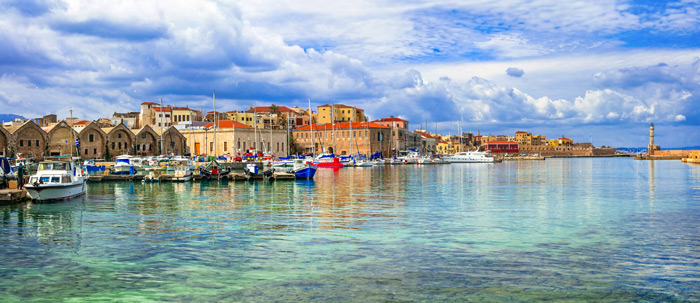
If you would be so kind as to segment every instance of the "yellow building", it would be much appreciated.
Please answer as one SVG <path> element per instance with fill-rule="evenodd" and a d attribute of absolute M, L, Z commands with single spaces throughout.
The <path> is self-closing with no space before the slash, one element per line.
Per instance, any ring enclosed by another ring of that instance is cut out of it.
<path fill-rule="evenodd" d="M 282 156 L 286 156 L 288 152 L 288 140 L 287 131 L 277 130 L 256 130 L 246 125 L 229 120 L 221 120 L 207 125 L 202 129 L 188 129 L 182 130 L 182 134 L 187 140 L 187 149 L 197 155 L 220 155 L 244 153 L 251 151 L 268 152 L 277 157 Z"/>
<path fill-rule="evenodd" d="M 565 137 L 564 137 L 554 140 L 546 140 L 547 145 L 554 146 L 572 146 L 573 144 L 573 140 L 570 139 Z"/>
<path fill-rule="evenodd" d="M 255 122 L 254 119 L 254 113 L 241 112 L 237 111 L 228 111 L 230 112 L 226 112 L 227 118 L 232 121 L 238 122 L 251 127 L 254 127 Z"/>
<path fill-rule="evenodd" d="M 176 125 L 182 122 L 187 122 L 198 121 L 198 112 L 187 107 L 172 107 L 172 114 L 171 118 L 174 125 Z"/>
<path fill-rule="evenodd" d="M 521 145 L 531 145 L 532 141 L 532 133 L 527 132 L 523 131 L 517 131 L 515 134 L 515 141 Z"/>
<path fill-rule="evenodd" d="M 318 107 L 317 112 L 318 117 L 317 118 L 318 123 L 322 124 L 334 122 L 362 122 L 364 119 L 364 110 L 355 107 L 349 106 L 342 104 L 327 104 Z"/>

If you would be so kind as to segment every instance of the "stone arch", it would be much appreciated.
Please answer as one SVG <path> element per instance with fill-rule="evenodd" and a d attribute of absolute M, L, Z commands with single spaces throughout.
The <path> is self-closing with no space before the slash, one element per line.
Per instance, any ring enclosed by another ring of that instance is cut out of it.
<path fill-rule="evenodd" d="M 181 133 L 174 127 L 170 127 L 162 134 L 161 138 L 163 141 L 163 154 L 170 154 L 181 155 L 187 153 L 186 148 L 186 140 L 185 136 Z"/>
<path fill-rule="evenodd" d="M 63 120 L 59 122 L 59 123 L 52 127 L 48 133 L 48 155 L 55 156 L 63 154 L 69 154 L 78 155 L 75 147 L 75 139 L 79 134 L 74 130 Z"/>
<path fill-rule="evenodd" d="M 0 156 L 9 157 L 10 151 L 9 145 L 10 141 L 11 135 L 8 131 L 3 128 L 5 127 L 0 126 Z"/>
<path fill-rule="evenodd" d="M 156 154 L 159 150 L 159 140 L 160 136 L 149 126 L 147 125 L 139 130 L 131 130 L 135 132 L 134 147 L 134 154 L 142 156 L 151 156 Z"/>
<path fill-rule="evenodd" d="M 114 127 L 101 129 L 107 134 L 107 145 L 106 150 L 111 158 L 124 154 L 133 154 L 134 135 L 128 127 L 121 123 Z"/>
<path fill-rule="evenodd" d="M 79 131 L 79 148 L 81 157 L 85 159 L 104 159 L 105 155 L 106 134 L 101 130 L 95 122 L 90 122 Z"/>
<path fill-rule="evenodd" d="M 30 120 L 22 125 L 15 129 L 12 133 L 10 148 L 15 150 L 14 151 L 15 156 L 20 156 L 24 158 L 35 158 L 38 160 L 42 160 L 47 150 L 48 134 L 32 120 Z"/>

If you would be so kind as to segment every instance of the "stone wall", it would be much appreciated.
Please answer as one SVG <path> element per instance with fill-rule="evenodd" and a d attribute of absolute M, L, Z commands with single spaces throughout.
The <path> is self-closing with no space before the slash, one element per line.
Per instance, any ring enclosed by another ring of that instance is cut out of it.
<path fill-rule="evenodd" d="M 186 139 L 176 128 L 171 128 L 164 132 L 162 137 L 163 143 L 163 153 L 168 155 L 171 154 L 180 155 L 188 153 L 186 143 Z"/>
<path fill-rule="evenodd" d="M 105 148 L 106 136 L 95 124 L 91 123 L 80 131 L 79 135 L 80 151 L 81 157 L 84 159 L 104 159 L 105 155 Z"/>
<path fill-rule="evenodd" d="M 10 152 L 9 144 L 10 138 L 11 135 L 2 128 L 0 126 L 0 156 L 3 156 L 8 157 Z"/>
<path fill-rule="evenodd" d="M 129 154 L 133 153 L 133 141 L 134 143 L 133 133 L 120 123 L 120 126 L 112 130 L 107 136 L 108 139 L 107 144 L 107 148 L 111 157 L 113 158 L 120 155 L 125 154 Z"/>
<path fill-rule="evenodd" d="M 14 146 L 15 156 L 19 154 L 24 158 L 35 158 L 42 161 L 47 150 L 47 133 L 42 130 L 42 129 L 32 122 L 28 122 L 13 133 L 13 142 L 10 144 Z"/>

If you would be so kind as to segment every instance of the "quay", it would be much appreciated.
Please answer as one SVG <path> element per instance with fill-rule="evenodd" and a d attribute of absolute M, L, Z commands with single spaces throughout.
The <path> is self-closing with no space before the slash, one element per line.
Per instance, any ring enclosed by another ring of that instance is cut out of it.
<path fill-rule="evenodd" d="M 29 200 L 29 197 L 25 189 L 2 189 L 0 192 L 0 205 L 12 204 L 21 202 Z"/>

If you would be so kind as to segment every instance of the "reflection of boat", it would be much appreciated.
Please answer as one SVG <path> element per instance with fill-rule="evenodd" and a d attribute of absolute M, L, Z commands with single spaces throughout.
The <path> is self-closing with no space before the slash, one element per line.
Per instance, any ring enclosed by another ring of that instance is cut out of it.
<path fill-rule="evenodd" d="M 134 171 L 134 167 L 132 161 L 135 159 L 131 156 L 129 155 L 122 155 L 116 157 L 116 162 L 114 166 L 114 174 L 130 174 Z"/>
<path fill-rule="evenodd" d="M 81 195 L 85 193 L 86 189 L 85 180 L 80 169 L 76 169 L 72 162 L 64 161 L 44 161 L 39 164 L 38 172 L 34 175 L 30 177 L 29 182 L 25 187 L 30 197 L 34 200 L 38 200 L 42 201 L 64 199 Z"/>
<path fill-rule="evenodd" d="M 305 161 L 301 159 L 296 159 L 298 160 L 294 160 L 293 169 L 294 175 L 295 173 L 295 178 L 300 179 L 312 179 L 314 176 L 316 172 L 316 167 L 312 166 L 310 163 Z"/>
<path fill-rule="evenodd" d="M 453 155 L 443 157 L 443 161 L 451 163 L 491 163 L 496 162 L 494 157 L 489 152 L 485 152 L 473 151 L 471 152 L 460 152 Z"/>

